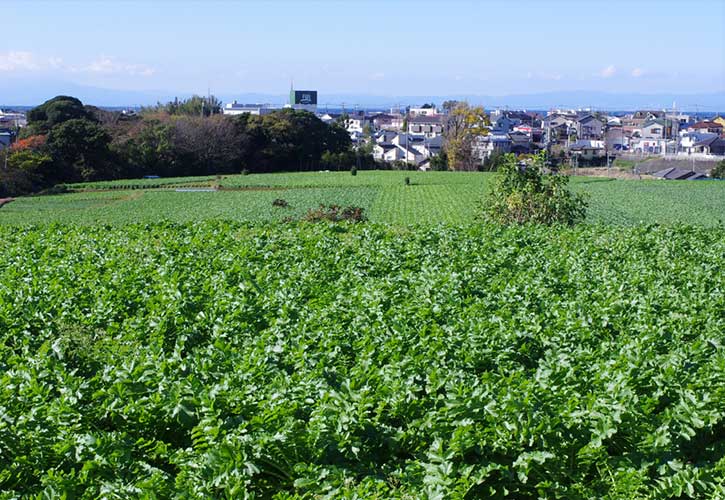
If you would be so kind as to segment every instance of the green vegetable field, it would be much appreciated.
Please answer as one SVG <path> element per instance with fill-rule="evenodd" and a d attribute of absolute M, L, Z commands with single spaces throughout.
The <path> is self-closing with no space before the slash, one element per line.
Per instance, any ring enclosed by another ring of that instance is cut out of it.
<path fill-rule="evenodd" d="M 267 222 L 299 217 L 320 204 L 356 205 L 364 208 L 371 221 L 399 225 L 471 224 L 480 210 L 480 203 L 491 185 L 491 173 L 379 171 L 361 171 L 354 177 L 348 172 L 320 172 L 238 175 L 216 179 L 211 177 L 127 180 L 71 185 L 78 193 L 20 198 L 0 209 L 0 224 L 45 224 L 55 222 L 90 225 L 99 224 L 122 225 L 131 222 L 153 223 L 162 221 L 185 222 L 220 218 L 242 222 Z M 627 225 L 645 223 L 673 224 L 683 223 L 701 226 L 716 226 L 725 221 L 725 181 L 694 181 L 618 180 L 605 178 L 573 177 L 571 184 L 574 189 L 589 195 L 588 222 Z M 218 185 L 224 189 L 216 192 L 178 192 L 175 190 Z M 272 206 L 274 199 L 285 199 L 290 207 L 283 209 Z M 412 185 L 404 185 L 407 176 Z"/>
<path fill-rule="evenodd" d="M 612 212 L 614 225 L 587 224 L 573 228 L 503 227 L 474 224 L 466 200 L 478 196 L 470 184 L 439 189 L 435 183 L 382 187 L 365 183 L 363 171 L 350 184 L 286 190 L 292 209 L 323 197 L 368 208 L 373 222 L 358 224 L 259 223 L 222 221 L 148 224 L 162 215 L 178 221 L 209 218 L 275 220 L 270 203 L 279 194 L 262 190 L 207 193 L 125 190 L 21 199 L 0 208 L 0 498 L 480 499 L 644 499 L 725 498 L 725 230 L 716 220 L 722 217 L 722 188 L 714 183 L 630 184 L 613 181 L 576 184 L 596 196 L 594 223 Z M 676 200 L 693 206 L 697 225 L 634 223 L 645 215 L 655 222 L 678 211 L 664 207 Z M 88 224 L 26 224 L 55 221 Z M 418 226 L 399 225 L 395 221 L 421 222 Z"/>

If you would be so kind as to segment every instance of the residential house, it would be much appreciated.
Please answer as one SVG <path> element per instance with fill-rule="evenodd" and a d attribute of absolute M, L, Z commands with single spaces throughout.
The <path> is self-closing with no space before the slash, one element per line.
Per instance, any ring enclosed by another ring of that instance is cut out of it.
<path fill-rule="evenodd" d="M 644 123 L 639 130 L 639 137 L 646 139 L 657 139 L 665 137 L 665 129 L 666 125 L 664 119 L 654 119 Z"/>
<path fill-rule="evenodd" d="M 375 130 L 401 130 L 402 128 L 404 119 L 402 115 L 398 114 L 378 113 L 369 117 Z"/>
<path fill-rule="evenodd" d="M 572 135 L 576 129 L 575 125 L 576 121 L 572 115 L 566 114 L 552 113 L 543 118 L 543 124 L 544 134 L 546 138 L 546 142 L 553 143 L 566 144 L 570 135 Z"/>
<path fill-rule="evenodd" d="M 642 110 L 644 111 L 636 111 L 635 113 L 626 115 L 622 118 L 622 124 L 625 134 L 629 136 L 634 136 L 636 131 L 640 129 L 647 122 L 657 119 L 664 119 L 666 115 L 664 111 Z"/>
<path fill-rule="evenodd" d="M 334 113 L 324 112 L 326 113 L 318 114 L 318 118 L 325 123 L 330 124 L 331 124 L 338 120 L 342 115 L 338 113 Z"/>
<path fill-rule="evenodd" d="M 372 153 L 375 160 L 387 162 L 402 161 L 417 165 L 434 155 L 439 154 L 442 146 L 442 138 L 440 137 L 430 139 L 423 137 L 418 137 L 402 133 L 398 134 L 390 131 L 380 131 L 374 136 L 375 142 Z"/>
<path fill-rule="evenodd" d="M 531 137 L 524 133 L 520 132 L 513 132 L 508 134 L 508 136 L 511 142 L 510 152 L 517 155 L 522 154 L 526 154 L 534 152 L 539 148 L 532 142 Z"/>
<path fill-rule="evenodd" d="M 373 158 L 378 161 L 391 162 L 403 159 L 401 150 L 398 146 L 391 144 L 374 144 L 372 152 Z"/>
<path fill-rule="evenodd" d="M 13 140 L 13 133 L 9 130 L 4 129 L 0 129 L 0 150 L 4 149 L 10 146 Z"/>
<path fill-rule="evenodd" d="M 397 146 L 402 155 L 402 160 L 408 163 L 412 164 L 417 165 L 425 160 L 425 156 L 417 149 L 412 146 L 414 145 L 404 145 L 400 146 Z"/>
<path fill-rule="evenodd" d="M 276 110 L 268 104 L 241 104 L 236 101 L 226 104 L 222 111 L 224 115 L 239 115 L 243 114 L 260 115 L 266 115 Z"/>
<path fill-rule="evenodd" d="M 607 116 L 606 119 L 608 128 L 609 127 L 621 127 L 622 125 L 622 121 L 620 117 L 614 116 Z"/>
<path fill-rule="evenodd" d="M 358 112 L 353 112 L 347 115 L 345 119 L 345 127 L 349 134 L 363 134 L 366 126 L 370 124 L 370 119 L 363 110 Z"/>
<path fill-rule="evenodd" d="M 680 132 L 680 139 L 679 152 L 689 154 L 700 152 L 702 152 L 702 143 L 710 139 L 714 139 L 718 137 L 716 133 L 694 131 L 696 132 Z"/>
<path fill-rule="evenodd" d="M 654 177 L 665 180 L 703 180 L 708 178 L 703 174 L 692 171 L 674 167 L 670 167 L 659 171 L 652 174 Z"/>
<path fill-rule="evenodd" d="M 605 149 L 609 151 L 625 151 L 629 149 L 629 138 L 624 134 L 624 130 L 621 125 L 617 126 L 609 125 L 604 134 Z"/>
<path fill-rule="evenodd" d="M 661 154 L 664 152 L 667 145 L 667 140 L 663 138 L 657 138 L 651 137 L 647 138 L 635 137 L 630 138 L 630 149 L 634 152 L 640 154 Z"/>
<path fill-rule="evenodd" d="M 723 130 L 723 125 L 717 122 L 711 121 L 702 121 L 688 126 L 686 130 L 690 132 L 697 132 L 695 131 L 714 133 L 718 135 L 722 134 Z"/>
<path fill-rule="evenodd" d="M 665 121 L 676 123 L 678 130 L 685 128 L 693 121 L 691 116 L 680 113 L 670 113 L 665 115 Z"/>
<path fill-rule="evenodd" d="M 27 119 L 24 113 L 10 111 L 6 111 L 0 110 L 0 128 L 6 128 L 10 129 L 21 128 L 27 125 Z"/>
<path fill-rule="evenodd" d="M 443 140 L 442 136 L 437 136 L 430 138 L 424 137 L 422 141 L 418 140 L 411 142 L 410 146 L 414 149 L 418 151 L 426 158 L 438 155 L 442 151 Z"/>
<path fill-rule="evenodd" d="M 436 107 L 410 107 L 409 112 L 410 116 L 435 116 L 439 114 L 439 113 Z"/>
<path fill-rule="evenodd" d="M 721 116 L 717 116 L 708 121 L 712 121 L 710 122 L 716 123 L 720 125 L 724 128 L 725 128 L 725 117 Z"/>
<path fill-rule="evenodd" d="M 569 152 L 574 155 L 580 158 L 589 160 L 605 156 L 605 146 L 604 141 L 596 140 L 588 140 L 580 139 L 569 147 Z"/>
<path fill-rule="evenodd" d="M 666 113 L 664 111 L 642 110 L 634 113 L 630 115 L 626 115 L 623 119 L 623 126 L 631 126 L 636 128 L 640 128 L 643 124 L 649 121 L 656 119 L 663 119 L 666 117 Z"/>
<path fill-rule="evenodd" d="M 383 129 L 374 134 L 374 139 L 376 143 L 381 144 L 392 144 L 393 138 L 398 135 L 396 132 L 388 130 Z"/>
<path fill-rule="evenodd" d="M 408 123 L 408 133 L 415 136 L 428 137 L 436 137 L 443 134 L 444 124 L 444 115 L 420 115 L 411 117 Z"/>
<path fill-rule="evenodd" d="M 482 160 L 489 157 L 494 153 L 507 153 L 511 152 L 512 141 L 507 134 L 491 134 L 483 136 L 477 136 L 474 140 L 473 152 L 476 157 Z"/>
<path fill-rule="evenodd" d="M 689 152 L 694 153 L 700 153 L 710 155 L 715 155 L 720 156 L 725 155 L 725 139 L 718 136 L 711 136 L 695 143 L 689 148 Z"/>
<path fill-rule="evenodd" d="M 598 140 L 602 138 L 604 129 L 604 125 L 602 121 L 591 114 L 588 114 L 578 119 L 576 123 L 577 138 L 587 140 Z"/>

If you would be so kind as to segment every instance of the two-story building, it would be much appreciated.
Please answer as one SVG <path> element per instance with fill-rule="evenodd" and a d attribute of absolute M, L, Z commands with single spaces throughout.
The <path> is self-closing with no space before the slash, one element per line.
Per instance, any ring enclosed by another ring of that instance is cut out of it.
<path fill-rule="evenodd" d="M 601 120 L 590 114 L 588 114 L 579 118 L 576 123 L 577 138 L 585 140 L 600 140 L 603 136 L 604 128 L 604 124 Z"/>
<path fill-rule="evenodd" d="M 418 115 L 410 118 L 408 122 L 408 133 L 414 136 L 426 137 L 430 138 L 439 136 L 443 134 L 444 126 L 444 115 Z"/>

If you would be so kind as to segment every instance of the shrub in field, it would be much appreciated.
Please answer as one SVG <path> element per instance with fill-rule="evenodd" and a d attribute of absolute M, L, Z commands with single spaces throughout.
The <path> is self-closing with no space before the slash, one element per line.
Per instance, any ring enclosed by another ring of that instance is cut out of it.
<path fill-rule="evenodd" d="M 405 177 L 404 181 L 405 185 L 410 185 L 410 179 L 409 177 Z"/>
<path fill-rule="evenodd" d="M 357 168 L 353 166 L 350 170 L 350 172 L 352 176 L 356 176 L 357 174 Z"/>
<path fill-rule="evenodd" d="M 710 177 L 720 179 L 725 179 L 725 160 L 721 160 L 712 170 L 710 174 Z"/>
<path fill-rule="evenodd" d="M 275 199 L 272 203 L 273 206 L 278 207 L 284 208 L 289 207 L 289 203 L 286 200 L 282 199 Z"/>
<path fill-rule="evenodd" d="M 350 206 L 343 207 L 336 205 L 321 205 L 316 209 L 312 209 L 304 216 L 303 220 L 310 222 L 330 221 L 332 222 L 347 221 L 355 223 L 365 221 L 364 209 L 360 207 Z"/>
<path fill-rule="evenodd" d="M 513 155 L 508 155 L 499 169 L 499 174 L 487 199 L 483 212 L 483 218 L 488 221 L 506 224 L 521 224 L 531 222 L 549 225 L 556 224 L 574 225 L 585 218 L 587 204 L 582 195 L 573 193 L 567 187 L 568 177 L 560 175 L 543 173 L 543 155 L 536 156 L 529 164 L 519 163 Z"/>

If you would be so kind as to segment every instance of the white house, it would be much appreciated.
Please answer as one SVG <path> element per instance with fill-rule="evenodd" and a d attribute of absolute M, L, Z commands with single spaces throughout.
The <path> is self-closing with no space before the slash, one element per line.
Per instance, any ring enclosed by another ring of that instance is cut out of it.
<path fill-rule="evenodd" d="M 661 154 L 664 152 L 667 145 L 667 140 L 663 138 L 643 138 L 632 138 L 630 141 L 630 149 L 634 152 L 640 154 Z"/>
<path fill-rule="evenodd" d="M 411 107 L 408 113 L 412 116 L 435 116 L 439 114 L 439 113 L 436 107 L 414 107 L 416 108 Z"/>
<path fill-rule="evenodd" d="M 398 146 L 390 144 L 375 144 L 373 148 L 372 154 L 374 159 L 378 161 L 391 162 L 403 159 L 402 150 Z"/>
<path fill-rule="evenodd" d="M 357 113 L 348 115 L 345 121 L 345 125 L 346 129 L 350 134 L 357 133 L 362 134 L 366 125 L 369 125 L 370 121 L 364 112 Z"/>
<path fill-rule="evenodd" d="M 226 104 L 222 111 L 224 115 L 238 115 L 242 114 L 265 115 L 273 112 L 276 108 L 271 107 L 269 104 L 241 104 L 236 101 Z"/>
<path fill-rule="evenodd" d="M 684 153 L 691 154 L 697 152 L 701 152 L 698 144 L 701 144 L 709 140 L 717 138 L 718 134 L 707 132 L 680 132 L 680 140 L 679 151 Z"/>
<path fill-rule="evenodd" d="M 507 153 L 511 151 L 512 141 L 507 134 L 490 134 L 492 135 L 478 136 L 474 139 L 473 151 L 476 157 L 482 160 L 491 156 L 494 152 L 503 153 Z"/>

